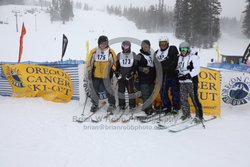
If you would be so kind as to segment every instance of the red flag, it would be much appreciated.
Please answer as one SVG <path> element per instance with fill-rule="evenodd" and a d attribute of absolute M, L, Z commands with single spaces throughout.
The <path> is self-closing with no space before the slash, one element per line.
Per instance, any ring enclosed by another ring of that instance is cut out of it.
<path fill-rule="evenodd" d="M 20 39 L 19 53 L 18 62 L 19 63 L 20 63 L 22 55 L 23 47 L 23 38 L 26 33 L 26 29 L 24 24 L 23 22 L 22 29 Z"/>

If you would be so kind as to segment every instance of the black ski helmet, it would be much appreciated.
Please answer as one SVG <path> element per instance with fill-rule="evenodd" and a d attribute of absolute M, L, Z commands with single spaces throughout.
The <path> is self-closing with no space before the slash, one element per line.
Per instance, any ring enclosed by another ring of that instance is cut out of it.
<path fill-rule="evenodd" d="M 126 52 L 129 52 L 127 53 L 131 52 L 131 42 L 126 40 L 122 42 L 121 46 L 123 53 L 126 49 Z M 126 48 L 127 45 L 128 48 Z M 128 50 L 127 51 L 127 49 L 128 49 Z"/>
<path fill-rule="evenodd" d="M 108 37 L 104 35 L 101 35 L 98 39 L 98 45 L 99 45 L 104 42 L 108 42 Z"/>

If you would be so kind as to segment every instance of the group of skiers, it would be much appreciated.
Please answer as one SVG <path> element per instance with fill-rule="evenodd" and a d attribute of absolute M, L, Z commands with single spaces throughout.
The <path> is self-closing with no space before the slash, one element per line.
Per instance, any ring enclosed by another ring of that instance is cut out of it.
<path fill-rule="evenodd" d="M 116 55 L 113 49 L 109 48 L 109 41 L 107 36 L 101 35 L 98 39 L 98 46 L 90 51 L 90 52 L 86 59 L 86 65 L 88 74 L 88 78 L 90 82 L 89 87 L 92 105 L 91 108 L 91 112 L 98 112 L 98 100 L 108 99 L 109 106 L 108 107 L 107 112 L 111 114 L 118 110 L 126 110 L 125 93 L 127 89 L 128 95 L 128 106 L 130 111 L 133 112 L 137 106 L 136 100 L 138 96 L 137 90 L 141 91 L 140 97 L 143 102 L 141 109 L 147 116 L 155 112 L 161 112 L 165 114 L 178 114 L 179 110 L 182 109 L 182 114 L 181 119 L 184 120 L 191 118 L 190 107 L 188 101 L 188 97 L 190 96 L 195 107 L 195 112 L 196 110 L 194 121 L 198 122 L 202 121 L 203 117 L 202 105 L 201 104 L 198 97 L 198 76 L 200 69 L 199 56 L 191 51 L 190 46 L 187 42 L 182 42 L 179 46 L 179 52 L 176 46 L 172 45 L 169 45 L 169 39 L 165 36 L 159 38 L 159 49 L 153 53 L 150 52 L 151 45 L 149 40 L 143 40 L 141 43 L 141 48 L 138 54 L 137 54 L 131 50 L 131 42 L 126 40 L 121 43 L 121 51 Z M 160 94 L 161 104 L 158 106 L 154 105 L 154 98 L 153 94 L 158 92 L 153 90 L 158 86 L 160 87 Z M 118 92 L 115 92 L 111 84 L 111 78 L 116 77 L 118 89 Z M 118 93 L 119 108 L 116 107 L 116 101 L 114 95 Z M 157 78 L 162 76 L 161 83 L 156 82 Z M 156 65 L 157 63 L 160 69 L 160 75 L 158 71 Z"/>

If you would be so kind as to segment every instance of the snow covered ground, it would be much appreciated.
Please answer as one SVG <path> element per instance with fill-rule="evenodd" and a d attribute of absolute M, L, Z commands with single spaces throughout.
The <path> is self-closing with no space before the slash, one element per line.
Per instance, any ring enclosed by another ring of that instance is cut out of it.
<path fill-rule="evenodd" d="M 77 101 L 72 101 L 66 104 L 49 102 L 39 98 L 16 98 L 0 96 L 0 167 L 17 167 L 24 166 L 29 167 L 60 166 L 76 167 L 80 166 L 103 167 L 113 166 L 128 167 L 136 167 L 141 166 L 150 167 L 154 166 L 197 167 L 236 167 L 249 167 L 250 143 L 250 114 L 249 109 L 243 107 L 234 109 L 222 104 L 222 114 L 220 118 L 207 123 L 205 130 L 200 126 L 175 134 L 170 133 L 166 130 L 154 130 L 155 123 L 143 124 L 132 121 L 126 124 L 118 123 L 104 123 L 94 124 L 89 122 L 80 124 L 73 121 L 74 116 L 80 115 L 84 106 Z M 146 38 L 150 40 L 153 48 L 157 50 L 157 43 L 160 33 L 148 34 L 141 30 L 137 30 L 134 24 L 122 17 L 110 16 L 104 13 L 96 11 L 85 11 L 75 10 L 74 22 L 70 22 L 65 25 L 58 23 L 50 24 L 48 14 L 37 13 L 37 30 L 35 32 L 34 15 L 24 14 L 19 19 L 19 31 L 21 27 L 21 22 L 25 21 L 27 32 L 24 41 L 24 51 L 22 60 L 41 61 L 51 61 L 60 60 L 62 33 L 66 34 L 70 42 L 64 59 L 85 59 L 85 42 L 88 38 L 91 47 L 96 46 L 98 36 L 105 33 L 110 39 L 120 37 L 134 37 L 142 40 Z M 0 61 L 17 61 L 20 32 L 15 33 L 15 19 L 11 10 L 15 8 L 21 11 L 25 8 L 34 8 L 29 6 L 10 6 L 0 6 L 0 18 L 9 22 L 0 26 L 1 43 L 0 48 Z M 245 48 L 248 44 L 249 40 L 224 34 L 218 43 L 221 53 L 230 54 L 243 54 Z M 200 55 L 203 67 L 212 58 L 216 58 L 215 49 L 201 50 Z M 173 34 L 167 34 L 170 39 L 170 43 L 178 46 L 181 41 L 174 38 Z M 120 48 L 118 43 L 114 48 L 118 52 Z M 90 109 L 90 104 L 87 105 L 86 111 Z M 139 47 L 133 46 L 136 52 Z"/>
<path fill-rule="evenodd" d="M 73 121 L 73 117 L 81 113 L 82 107 L 77 101 L 72 101 L 66 104 L 56 103 L 45 101 L 39 98 L 28 99 L 24 98 L 0 97 L 0 107 L 2 108 L 0 112 L 0 167 L 7 167 L 28 166 L 26 167 L 63 166 L 73 167 L 88 166 L 97 167 L 101 166 L 106 167 L 111 166 L 132 167 L 145 166 L 149 167 L 154 166 L 170 166 L 181 167 L 186 166 L 201 167 L 219 167 L 223 166 L 232 167 L 238 166 L 243 167 L 249 167 L 250 163 L 249 158 L 250 135 L 249 134 L 250 128 L 249 123 L 250 115 L 249 110 L 234 110 L 227 108 L 222 108 L 222 116 L 216 120 L 207 123 L 205 130 L 200 126 L 175 134 L 170 133 L 166 130 L 153 130 L 154 124 L 141 124 L 132 121 L 126 124 L 118 123 L 102 123 L 96 124 L 89 122 L 80 124 Z M 118 129 L 122 127 L 130 130 Z"/>

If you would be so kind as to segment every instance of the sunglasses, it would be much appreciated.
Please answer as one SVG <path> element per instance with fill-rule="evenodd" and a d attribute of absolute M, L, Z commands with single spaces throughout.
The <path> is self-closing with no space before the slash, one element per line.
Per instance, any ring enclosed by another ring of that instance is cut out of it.
<path fill-rule="evenodd" d="M 190 49 L 186 48 L 181 48 L 178 50 L 183 51 L 188 51 Z"/>
<path fill-rule="evenodd" d="M 159 45 L 167 45 L 167 41 L 161 41 L 160 40 Z"/>

